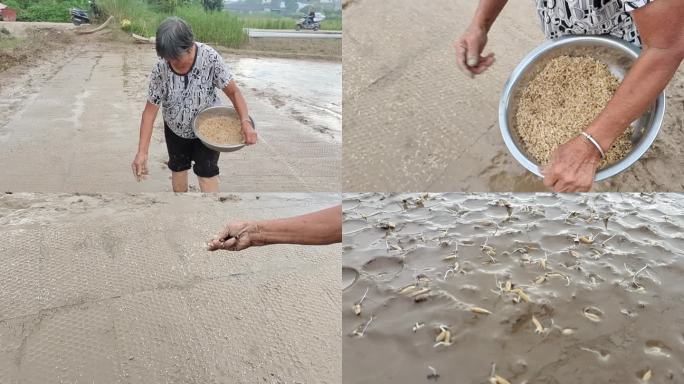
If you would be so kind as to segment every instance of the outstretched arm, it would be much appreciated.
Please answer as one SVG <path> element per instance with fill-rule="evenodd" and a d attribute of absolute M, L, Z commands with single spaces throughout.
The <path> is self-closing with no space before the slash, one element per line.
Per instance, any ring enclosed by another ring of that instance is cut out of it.
<path fill-rule="evenodd" d="M 253 246 L 259 246 L 271 244 L 286 244 L 323 245 L 341 242 L 342 238 L 342 207 L 338 206 L 299 216 L 281 219 L 258 221 L 240 221 L 229 223 L 224 230 L 208 243 L 208 249 L 212 251 L 221 249 L 238 251 Z"/>

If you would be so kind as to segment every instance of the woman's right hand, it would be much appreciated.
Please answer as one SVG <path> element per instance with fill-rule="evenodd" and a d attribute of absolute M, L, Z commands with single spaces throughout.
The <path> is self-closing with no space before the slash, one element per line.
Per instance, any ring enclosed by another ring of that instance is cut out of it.
<path fill-rule="evenodd" d="M 481 56 L 487 41 L 487 30 L 476 26 L 470 26 L 455 43 L 457 64 L 464 73 L 471 78 L 482 73 L 494 63 L 494 53 L 490 53 L 485 56 Z"/>
<path fill-rule="evenodd" d="M 207 244 L 207 249 L 210 251 L 223 250 L 236 251 L 240 251 L 250 247 L 263 245 L 263 242 L 257 241 L 260 231 L 260 227 L 257 222 L 247 221 L 235 221 L 230 223 L 212 239 Z"/>
<path fill-rule="evenodd" d="M 147 153 L 138 152 L 135 157 L 134 161 L 132 163 L 132 169 L 134 176 L 138 182 L 144 180 L 149 173 L 147 165 L 148 157 Z"/>

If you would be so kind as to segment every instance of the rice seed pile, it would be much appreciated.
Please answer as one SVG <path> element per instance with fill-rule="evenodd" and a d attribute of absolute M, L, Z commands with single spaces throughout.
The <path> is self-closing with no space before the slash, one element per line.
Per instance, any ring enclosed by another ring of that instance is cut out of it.
<path fill-rule="evenodd" d="M 244 142 L 241 126 L 241 122 L 237 119 L 224 116 L 217 116 L 213 117 L 210 117 L 202 121 L 199 125 L 198 130 L 206 139 L 212 143 L 226 145 L 240 144 Z"/>
<path fill-rule="evenodd" d="M 515 117 L 515 126 L 526 151 L 540 164 L 549 164 L 552 153 L 556 148 L 582 132 L 599 114 L 605 107 L 619 86 L 619 81 L 601 61 L 588 57 L 579 57 L 561 56 L 551 60 L 546 66 L 527 86 L 523 91 Z M 600 162 L 600 169 L 623 158 L 633 148 L 630 140 L 632 129 L 630 126 L 614 143 L 606 153 L 606 158 Z"/>

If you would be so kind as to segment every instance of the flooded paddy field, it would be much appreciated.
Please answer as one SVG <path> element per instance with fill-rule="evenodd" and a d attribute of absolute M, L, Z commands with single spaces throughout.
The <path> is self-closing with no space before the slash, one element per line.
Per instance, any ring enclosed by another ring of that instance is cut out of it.
<path fill-rule="evenodd" d="M 343 287 L 343 377 L 345 383 L 413 383 L 430 382 L 467 383 L 678 383 L 684 381 L 684 298 L 681 293 L 684 279 L 684 196 L 677 194 L 591 194 L 587 195 L 511 194 L 345 194 L 344 206 Z"/>

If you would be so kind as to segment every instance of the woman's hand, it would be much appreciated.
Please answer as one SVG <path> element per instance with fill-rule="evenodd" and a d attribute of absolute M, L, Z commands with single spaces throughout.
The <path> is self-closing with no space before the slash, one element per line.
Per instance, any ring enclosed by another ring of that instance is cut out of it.
<path fill-rule="evenodd" d="M 148 157 L 147 153 L 138 152 L 135 157 L 134 161 L 132 163 L 132 170 L 135 178 L 139 182 L 145 179 L 149 173 L 147 165 Z"/>
<path fill-rule="evenodd" d="M 551 163 L 541 170 L 544 177 L 543 181 L 544 185 L 550 188 L 555 192 L 586 192 L 590 190 L 600 161 L 600 154 L 594 146 L 581 137 L 577 136 L 566 143 L 558 147 L 552 154 L 551 159 Z"/>
<path fill-rule="evenodd" d="M 457 64 L 464 73 L 471 78 L 482 73 L 494 63 L 494 53 L 490 53 L 485 56 L 481 55 L 487 42 L 487 31 L 483 28 L 471 25 L 455 43 Z"/>
<path fill-rule="evenodd" d="M 214 251 L 219 250 L 240 251 L 253 246 L 264 245 L 254 236 L 260 233 L 260 228 L 255 222 L 247 221 L 236 221 L 228 224 L 221 232 L 208 242 L 208 251 Z"/>
<path fill-rule="evenodd" d="M 257 134 L 250 121 L 243 121 L 242 124 L 242 132 L 245 139 L 245 144 L 247 145 L 251 145 L 256 144 L 257 140 Z"/>

